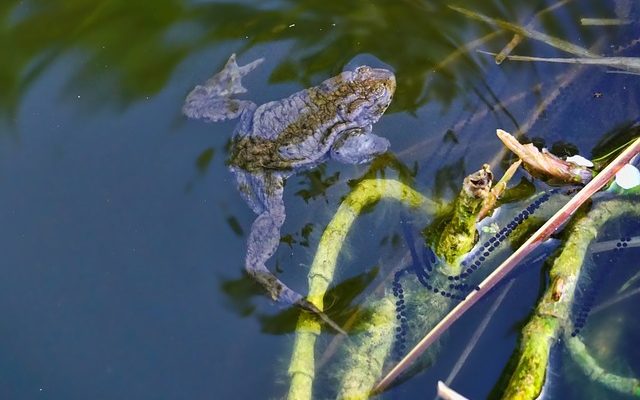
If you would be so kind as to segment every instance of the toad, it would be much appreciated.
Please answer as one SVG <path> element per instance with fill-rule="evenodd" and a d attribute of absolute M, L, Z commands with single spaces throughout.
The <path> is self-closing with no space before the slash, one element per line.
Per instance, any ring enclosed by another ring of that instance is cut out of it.
<path fill-rule="evenodd" d="M 300 171 L 308 170 L 330 159 L 349 164 L 366 163 L 389 148 L 389 140 L 372 134 L 372 125 L 377 122 L 390 104 L 396 86 L 394 74 L 389 70 L 361 66 L 352 71 L 345 71 L 323 82 L 318 86 L 299 91 L 286 98 L 260 105 L 233 97 L 247 91 L 242 85 L 241 79 L 263 62 L 262 58 L 243 66 L 237 64 L 235 54 L 232 54 L 223 69 L 201 85 L 197 85 L 188 95 L 182 110 L 187 117 L 211 122 L 239 118 L 232 139 L 228 166 L 235 179 L 241 196 L 258 216 L 252 225 L 248 240 L 245 267 L 249 275 L 263 286 L 273 300 L 301 307 L 316 314 L 336 329 L 341 330 L 313 304 L 284 284 L 267 269 L 266 263 L 276 251 L 280 241 L 280 230 L 286 216 L 283 195 L 285 180 Z"/>

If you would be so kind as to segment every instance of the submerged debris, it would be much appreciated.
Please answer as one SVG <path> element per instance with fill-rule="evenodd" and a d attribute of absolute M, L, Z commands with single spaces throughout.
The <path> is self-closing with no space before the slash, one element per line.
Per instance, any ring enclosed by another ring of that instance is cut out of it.
<path fill-rule="evenodd" d="M 531 39 L 537 40 L 564 51 L 582 57 L 592 57 L 596 58 L 600 56 L 584 48 L 567 41 L 546 34 L 518 24 L 489 17 L 471 10 L 455 6 L 448 6 L 453 10 L 469 17 L 501 28 L 515 33 Z"/>
<path fill-rule="evenodd" d="M 504 130 L 498 129 L 496 134 L 504 144 L 522 160 L 526 167 L 532 174 L 536 174 L 550 180 L 565 183 L 587 184 L 593 177 L 593 172 L 589 169 L 578 164 L 563 160 L 550 153 L 545 148 L 541 151 L 536 148 L 533 144 L 522 144 L 510 134 Z"/>
<path fill-rule="evenodd" d="M 586 58 L 550 58 L 514 55 L 510 55 L 505 58 L 514 61 L 547 62 L 554 63 L 580 64 L 585 65 L 594 65 L 611 67 L 623 71 L 631 73 L 640 73 L 640 57 L 608 57 Z M 480 53 L 494 56 L 498 56 L 495 53 L 478 50 Z"/>

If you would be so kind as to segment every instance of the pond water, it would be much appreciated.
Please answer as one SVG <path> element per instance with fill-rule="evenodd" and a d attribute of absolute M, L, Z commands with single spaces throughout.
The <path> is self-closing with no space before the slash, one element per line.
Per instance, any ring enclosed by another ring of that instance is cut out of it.
<path fill-rule="evenodd" d="M 377 1 L 284 0 L 246 1 L 3 0 L 0 6 L 0 265 L 0 397 L 10 399 L 215 399 L 283 398 L 288 390 L 287 372 L 297 313 L 273 304 L 243 272 L 246 238 L 255 216 L 241 198 L 225 163 L 235 121 L 212 124 L 185 119 L 180 110 L 187 92 L 220 69 L 231 53 L 237 53 L 240 65 L 264 56 L 265 62 L 242 81 L 257 104 L 282 98 L 363 63 L 394 70 L 398 86 L 391 106 L 373 130 L 391 141 L 390 155 L 377 164 L 387 167 L 376 176 L 398 177 L 432 199 L 451 201 L 464 177 L 489 162 L 499 177 L 507 164 L 495 128 L 519 132 L 563 155 L 579 153 L 587 157 L 602 154 L 638 134 L 638 129 L 629 129 L 640 116 L 640 77 L 612 72 L 606 67 L 505 61 L 501 66 L 476 49 L 498 52 L 513 35 L 451 10 L 448 2 L 419 0 Z M 459 1 L 455 4 L 500 19 L 523 24 L 605 55 L 640 55 L 637 2 L 576 0 L 534 17 L 555 1 Z M 288 179 L 284 199 L 287 211 L 280 247 L 267 266 L 285 283 L 305 294 L 307 276 L 320 236 L 354 181 L 366 174 L 370 166 L 330 163 Z M 524 323 L 545 286 L 542 261 L 522 267 L 506 298 L 451 386 L 472 399 L 486 398 L 496 386 Z M 382 203 L 358 220 L 341 253 L 336 280 L 356 280 L 339 294 L 357 306 L 381 281 L 369 279 L 371 271 L 395 268 L 407 251 L 399 221 L 407 211 L 393 203 Z M 436 362 L 392 390 L 388 398 L 409 399 L 435 397 L 435 382 L 445 379 L 494 299 L 492 294 L 457 323 L 442 343 Z M 615 306 L 615 313 L 600 313 L 586 328 L 619 324 L 602 340 L 627 375 L 640 376 L 640 356 L 636 347 L 640 326 L 628 319 L 633 298 Z M 547 393 L 557 398 L 614 397 L 573 370 L 573 375 L 562 370 L 567 360 L 554 363 Z M 512 53 L 548 57 L 571 56 L 538 41 L 525 40 Z M 580 18 L 626 18 L 632 23 L 611 26 L 583 26 Z M 615 224 L 616 233 L 634 238 L 640 231 L 634 220 Z M 335 396 L 331 378 L 319 381 L 318 397 Z M 635 268 L 633 248 L 615 263 Z M 614 291 L 637 271 L 627 272 L 611 282 Z M 467 53 L 459 51 L 467 42 L 476 46 Z M 322 338 L 324 346 L 334 336 L 328 331 Z M 531 178 L 521 171 L 515 181 Z"/>

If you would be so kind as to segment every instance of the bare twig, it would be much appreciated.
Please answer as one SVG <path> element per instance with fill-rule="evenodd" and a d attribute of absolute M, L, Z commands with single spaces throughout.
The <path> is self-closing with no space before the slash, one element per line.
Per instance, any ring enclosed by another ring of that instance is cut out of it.
<path fill-rule="evenodd" d="M 445 381 L 447 385 L 451 384 L 466 361 L 469 355 L 486 329 L 488 324 L 515 282 L 515 278 L 508 282 L 492 305 L 490 309 L 484 317 L 480 324 L 476 329 L 468 343 Z"/>
<path fill-rule="evenodd" d="M 631 23 L 632 21 L 627 19 L 609 18 L 581 18 L 580 21 L 582 26 L 607 26 L 616 25 L 614 26 L 622 25 L 626 25 Z"/>
<path fill-rule="evenodd" d="M 543 62 L 589 65 L 605 66 L 619 69 L 623 71 L 636 73 L 640 72 L 640 57 L 623 57 L 573 58 L 550 58 L 526 56 L 514 55 L 508 55 L 507 59 L 514 61 Z M 479 53 L 485 54 L 493 56 L 497 56 L 495 53 L 478 50 Z"/>
<path fill-rule="evenodd" d="M 502 63 L 515 47 L 522 42 L 525 37 L 517 33 L 516 33 L 508 44 L 495 56 L 495 60 L 496 64 Z M 535 21 L 541 16 L 545 14 L 563 6 L 572 1 L 573 0 L 561 0 L 544 9 L 541 10 L 535 14 L 527 24 L 524 28 L 531 29 Z"/>
<path fill-rule="evenodd" d="M 565 52 L 582 57 L 599 57 L 598 55 L 584 48 L 562 39 L 551 36 L 524 26 L 486 16 L 477 12 L 460 7 L 450 5 L 449 8 L 469 17 L 506 30 L 516 33 L 534 40 L 540 41 Z"/>
<path fill-rule="evenodd" d="M 441 398 L 445 400 L 468 400 L 468 399 L 447 386 L 446 384 L 439 380 L 437 387 L 437 395 Z"/>

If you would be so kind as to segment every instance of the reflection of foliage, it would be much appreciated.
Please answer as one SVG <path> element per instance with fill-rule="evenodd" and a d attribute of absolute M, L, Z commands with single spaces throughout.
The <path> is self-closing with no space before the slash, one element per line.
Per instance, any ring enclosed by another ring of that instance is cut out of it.
<path fill-rule="evenodd" d="M 339 171 L 328 177 L 324 177 L 326 170 L 326 165 L 323 164 L 312 170 L 299 173 L 298 176 L 305 179 L 299 183 L 302 185 L 306 183 L 308 187 L 307 189 L 300 189 L 295 194 L 303 199 L 307 204 L 310 199 L 313 200 L 321 196 L 326 198 L 326 190 L 338 181 L 339 177 Z"/>
<path fill-rule="evenodd" d="M 328 291 L 326 296 L 326 300 L 329 305 L 325 311 L 329 318 L 343 326 L 349 317 L 358 311 L 362 311 L 354 301 L 369 285 L 378 274 L 378 268 L 374 268 L 353 278 L 347 279 Z M 282 334 L 294 332 L 299 315 L 301 311 L 297 308 L 291 308 L 272 316 L 263 315 L 258 317 L 262 326 L 262 332 L 273 334 Z"/>
<path fill-rule="evenodd" d="M 13 113 L 25 88 L 62 54 L 73 52 L 85 58 L 79 70 L 74 71 L 73 83 L 83 85 L 84 94 L 93 94 L 95 101 L 105 102 L 113 100 L 126 102 L 156 93 L 163 87 L 175 67 L 189 52 L 192 45 L 168 40 L 167 32 L 186 13 L 180 0 L 161 0 L 154 2 L 151 8 L 143 3 L 120 0 L 89 1 L 85 0 L 33 0 L 27 1 L 5 0 L 0 7 L 0 46 L 3 50 L 3 61 L 0 65 L 0 85 L 3 89 L 0 99 L 0 108 Z M 117 98 L 109 99 L 110 95 Z"/>
<path fill-rule="evenodd" d="M 215 152 L 215 148 L 210 147 L 201 152 L 201 154 L 197 158 L 195 163 L 198 170 L 201 174 L 205 173 L 208 167 L 213 159 Z"/>
<path fill-rule="evenodd" d="M 214 3 L 191 4 L 185 0 L 156 0 L 153 5 L 123 0 L 4 0 L 0 6 L 0 47 L 4 56 L 0 68 L 0 109 L 13 115 L 26 88 L 61 55 L 78 54 L 82 60 L 79 69 L 73 70 L 68 91 L 88 97 L 93 106 L 115 103 L 123 105 L 159 92 L 164 86 L 177 65 L 196 50 L 225 41 L 245 39 L 245 49 L 264 43 L 286 40 L 293 42 L 293 50 L 280 60 L 271 78 L 273 82 L 296 81 L 306 85 L 336 73 L 355 55 L 369 53 L 393 67 L 398 77 L 397 98 L 392 105 L 395 110 L 415 110 L 427 101 L 436 99 L 448 103 L 455 97 L 458 89 L 464 89 L 465 83 L 460 77 L 470 77 L 479 67 L 469 58 L 448 67 L 437 79 L 426 80 L 444 59 L 463 44 L 468 36 L 490 32 L 492 28 L 469 23 L 465 18 L 448 9 L 445 1 L 419 2 L 404 0 L 396 2 L 337 2 L 313 0 L 283 0 L 268 8 L 258 4 Z M 531 15 L 544 1 L 523 2 L 483 3 L 478 11 L 510 21 L 517 21 L 519 15 Z M 570 23 L 554 24 L 552 19 L 540 21 L 547 32 L 571 31 Z M 576 4 L 565 7 L 577 25 L 579 10 Z M 591 12 L 604 6 L 588 3 Z"/>
<path fill-rule="evenodd" d="M 227 223 L 231 229 L 236 235 L 240 237 L 244 235 L 244 232 L 239 222 L 236 217 L 232 216 L 230 216 L 226 218 Z"/>
<path fill-rule="evenodd" d="M 459 190 L 459 182 L 461 182 L 465 174 L 464 159 L 460 158 L 455 162 L 449 165 L 444 166 L 437 170 L 435 177 L 434 190 L 434 198 L 439 199 L 443 199 L 448 191 L 456 195 Z"/>
<path fill-rule="evenodd" d="M 366 173 L 357 179 L 351 180 L 348 183 L 351 188 L 355 188 L 361 181 L 368 179 L 383 179 L 395 177 L 396 176 L 387 176 L 388 172 L 393 171 L 397 176 L 397 180 L 412 188 L 414 185 L 414 180 L 418 171 L 418 166 L 416 162 L 412 168 L 409 168 L 391 153 L 387 152 L 376 157 L 371 163 Z"/>
<path fill-rule="evenodd" d="M 287 234 L 281 237 L 280 242 L 285 243 L 291 248 L 292 248 L 294 244 L 298 244 L 304 247 L 309 247 L 310 245 L 309 239 L 312 232 L 313 232 L 314 226 L 312 223 L 307 223 L 301 230 L 299 234 L 294 235 L 292 234 Z"/>
<path fill-rule="evenodd" d="M 226 280 L 221 283 L 221 288 L 230 302 L 231 307 L 233 311 L 242 316 L 249 316 L 253 314 L 256 307 L 251 301 L 252 297 L 257 296 L 264 297 L 263 292 L 258 283 L 246 274 L 246 272 L 243 272 L 242 277 L 235 280 Z"/>
<path fill-rule="evenodd" d="M 513 187 L 507 188 L 501 196 L 499 200 L 500 204 L 504 204 L 523 200 L 531 197 L 535 194 L 536 190 L 534 183 L 526 178 L 522 177 L 519 183 Z"/>
<path fill-rule="evenodd" d="M 592 150 L 592 156 L 595 160 L 597 158 L 596 166 L 605 165 L 620 152 L 624 145 L 640 136 L 640 120 L 636 120 L 623 125 L 605 134 L 594 147 Z"/>
<path fill-rule="evenodd" d="M 353 314 L 357 311 L 354 300 L 364 291 L 377 276 L 379 268 L 372 269 L 357 276 L 345 280 L 327 292 L 326 299 L 329 306 L 325 311 L 332 320 L 342 324 Z M 250 301 L 253 296 L 264 297 L 260 286 L 251 278 L 244 271 L 242 277 L 235 280 L 224 280 L 220 286 L 230 302 L 232 310 L 241 316 L 246 317 L 254 314 L 256 306 Z M 257 317 L 262 326 L 262 332 L 273 334 L 284 334 L 293 332 L 299 315 L 302 311 L 295 306 L 273 315 L 258 314 Z"/>

